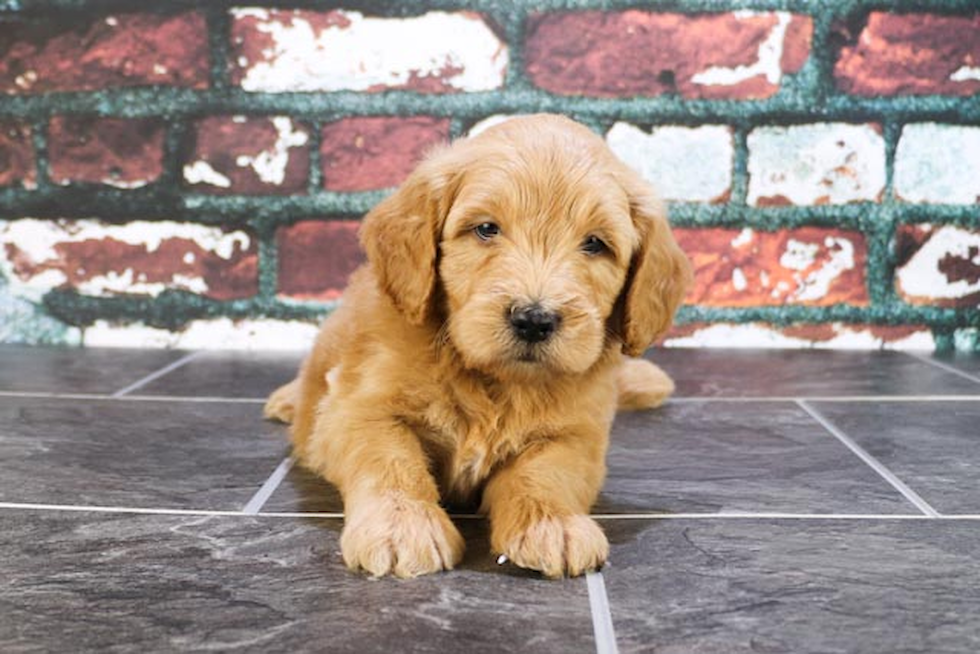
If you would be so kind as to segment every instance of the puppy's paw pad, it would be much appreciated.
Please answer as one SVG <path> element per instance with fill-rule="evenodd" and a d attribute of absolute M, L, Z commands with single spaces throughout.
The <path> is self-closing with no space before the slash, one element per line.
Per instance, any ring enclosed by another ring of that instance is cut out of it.
<path fill-rule="evenodd" d="M 546 576 L 554 578 L 564 576 L 577 576 L 601 567 L 608 557 L 609 546 L 606 537 L 596 522 L 583 514 L 558 517 L 549 517 L 538 520 L 509 538 L 502 550 L 503 555 L 518 566 L 541 571 Z"/>
<path fill-rule="evenodd" d="M 279 388 L 271 394 L 264 406 L 263 413 L 266 419 L 279 421 L 288 424 L 292 423 L 295 416 L 295 408 L 296 398 L 298 391 L 297 383 L 293 381 Z"/>
<path fill-rule="evenodd" d="M 352 511 L 341 537 L 341 549 L 345 562 L 350 568 L 363 570 L 374 576 L 394 575 L 403 579 L 453 568 L 462 558 L 465 542 L 442 508 L 430 502 L 385 497 L 372 502 L 372 507 Z"/>

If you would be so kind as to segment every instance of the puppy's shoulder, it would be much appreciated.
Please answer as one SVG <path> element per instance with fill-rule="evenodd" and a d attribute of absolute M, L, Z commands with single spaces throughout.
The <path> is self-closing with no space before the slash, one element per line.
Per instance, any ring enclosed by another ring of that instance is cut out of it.
<path fill-rule="evenodd" d="M 347 337 L 341 345 L 343 351 L 339 362 L 349 371 L 359 370 L 358 376 L 363 383 L 371 385 L 385 384 L 394 394 L 402 386 L 414 389 L 416 393 L 435 369 L 437 360 L 436 343 L 439 331 L 430 325 L 412 325 L 380 288 L 377 277 L 367 264 L 356 271 L 343 295 L 337 318 L 343 320 L 347 326 Z"/>

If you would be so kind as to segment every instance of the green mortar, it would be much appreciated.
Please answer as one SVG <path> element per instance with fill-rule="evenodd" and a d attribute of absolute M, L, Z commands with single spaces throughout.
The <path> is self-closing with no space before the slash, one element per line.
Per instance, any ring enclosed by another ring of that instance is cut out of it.
<path fill-rule="evenodd" d="M 667 0 L 649 4 L 616 0 L 432 0 L 347 3 L 350 8 L 370 14 L 405 17 L 431 10 L 472 10 L 489 16 L 510 44 L 510 65 L 504 90 L 493 92 L 436 96 L 403 91 L 367 95 L 353 92 L 257 94 L 231 87 L 226 76 L 228 7 L 252 5 L 328 9 L 338 5 L 328 1 L 263 2 L 209 1 L 204 9 L 197 0 L 160 0 L 152 11 L 204 10 L 210 30 L 212 88 L 202 91 L 165 88 L 129 89 L 23 97 L 0 96 L 0 118 L 22 118 L 33 124 L 40 176 L 37 190 L 7 189 L 0 192 L 0 218 L 97 217 L 112 221 L 159 219 L 249 226 L 259 238 L 259 295 L 247 300 L 220 302 L 181 292 L 167 292 L 156 298 L 92 298 L 65 291 L 50 292 L 44 299 L 44 308 L 68 324 L 86 326 L 98 319 L 140 322 L 165 329 L 178 329 L 189 320 L 208 317 L 314 319 L 327 310 L 323 304 L 287 302 L 277 298 L 275 228 L 313 217 L 357 218 L 384 196 L 384 192 L 334 193 L 322 190 L 318 131 L 322 124 L 345 116 L 419 114 L 451 117 L 453 136 L 461 135 L 472 124 L 491 114 L 547 111 L 567 114 L 603 133 L 617 119 L 640 125 L 721 123 L 732 126 L 736 135 L 732 200 L 725 205 L 676 204 L 670 215 L 674 225 L 696 227 L 721 226 L 772 230 L 806 225 L 835 226 L 862 231 L 869 244 L 867 278 L 870 306 L 712 308 L 695 306 L 682 308 L 678 322 L 766 322 L 775 324 L 839 322 L 895 325 L 920 324 L 932 327 L 938 348 L 977 347 L 980 307 L 957 310 L 906 305 L 895 294 L 893 237 L 897 225 L 916 222 L 949 223 L 980 229 L 980 211 L 974 206 L 923 207 L 895 202 L 892 184 L 894 153 L 903 123 L 933 121 L 949 124 L 980 124 L 980 97 L 936 97 L 860 98 L 837 93 L 831 81 L 832 53 L 829 37 L 833 22 L 859 19 L 871 10 L 916 11 L 967 14 L 980 10 L 973 0 L 839 0 L 815 3 L 807 0 Z M 785 10 L 814 16 L 814 39 L 811 57 L 800 72 L 784 79 L 781 91 L 769 99 L 755 101 L 685 100 L 675 97 L 600 99 L 554 96 L 534 88 L 524 73 L 523 37 L 528 16 L 537 11 L 588 9 L 612 10 L 635 7 L 688 13 L 739 10 Z M 887 185 L 883 202 L 840 206 L 757 208 L 747 206 L 747 133 L 756 126 L 818 122 L 878 122 L 885 127 Z M 211 196 L 185 192 L 180 186 L 179 144 L 191 120 L 206 114 L 290 115 L 314 125 L 309 193 L 301 197 Z M 156 184 L 132 192 L 81 185 L 68 188 L 53 185 L 48 178 L 45 134 L 48 117 L 63 114 L 164 118 L 168 125 L 165 174 Z M 43 20 L 53 12 L 76 12 L 80 18 L 115 11 L 134 11 L 132 2 L 124 0 L 0 0 L 0 19 Z"/>

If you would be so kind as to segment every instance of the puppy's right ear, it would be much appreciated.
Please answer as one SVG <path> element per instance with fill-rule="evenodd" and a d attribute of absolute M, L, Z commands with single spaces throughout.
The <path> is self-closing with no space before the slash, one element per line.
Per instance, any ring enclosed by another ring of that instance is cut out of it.
<path fill-rule="evenodd" d="M 382 289 L 413 324 L 423 324 L 432 313 L 436 286 L 438 245 L 445 217 L 451 204 L 450 191 L 451 173 L 442 161 L 443 153 L 439 152 L 429 156 L 394 193 L 380 203 L 365 216 L 360 229 L 360 240 Z"/>

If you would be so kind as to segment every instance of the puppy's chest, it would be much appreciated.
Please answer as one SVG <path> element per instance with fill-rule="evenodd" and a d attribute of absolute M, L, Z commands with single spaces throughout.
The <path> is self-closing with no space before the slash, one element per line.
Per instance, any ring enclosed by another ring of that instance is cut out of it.
<path fill-rule="evenodd" d="M 517 404 L 508 397 L 494 401 L 462 403 L 451 401 L 435 401 L 425 413 L 426 433 L 424 437 L 429 442 L 443 492 L 450 501 L 467 502 L 480 489 L 494 470 L 522 452 L 532 443 L 546 437 L 553 428 L 548 410 L 536 410 L 527 403 Z"/>

